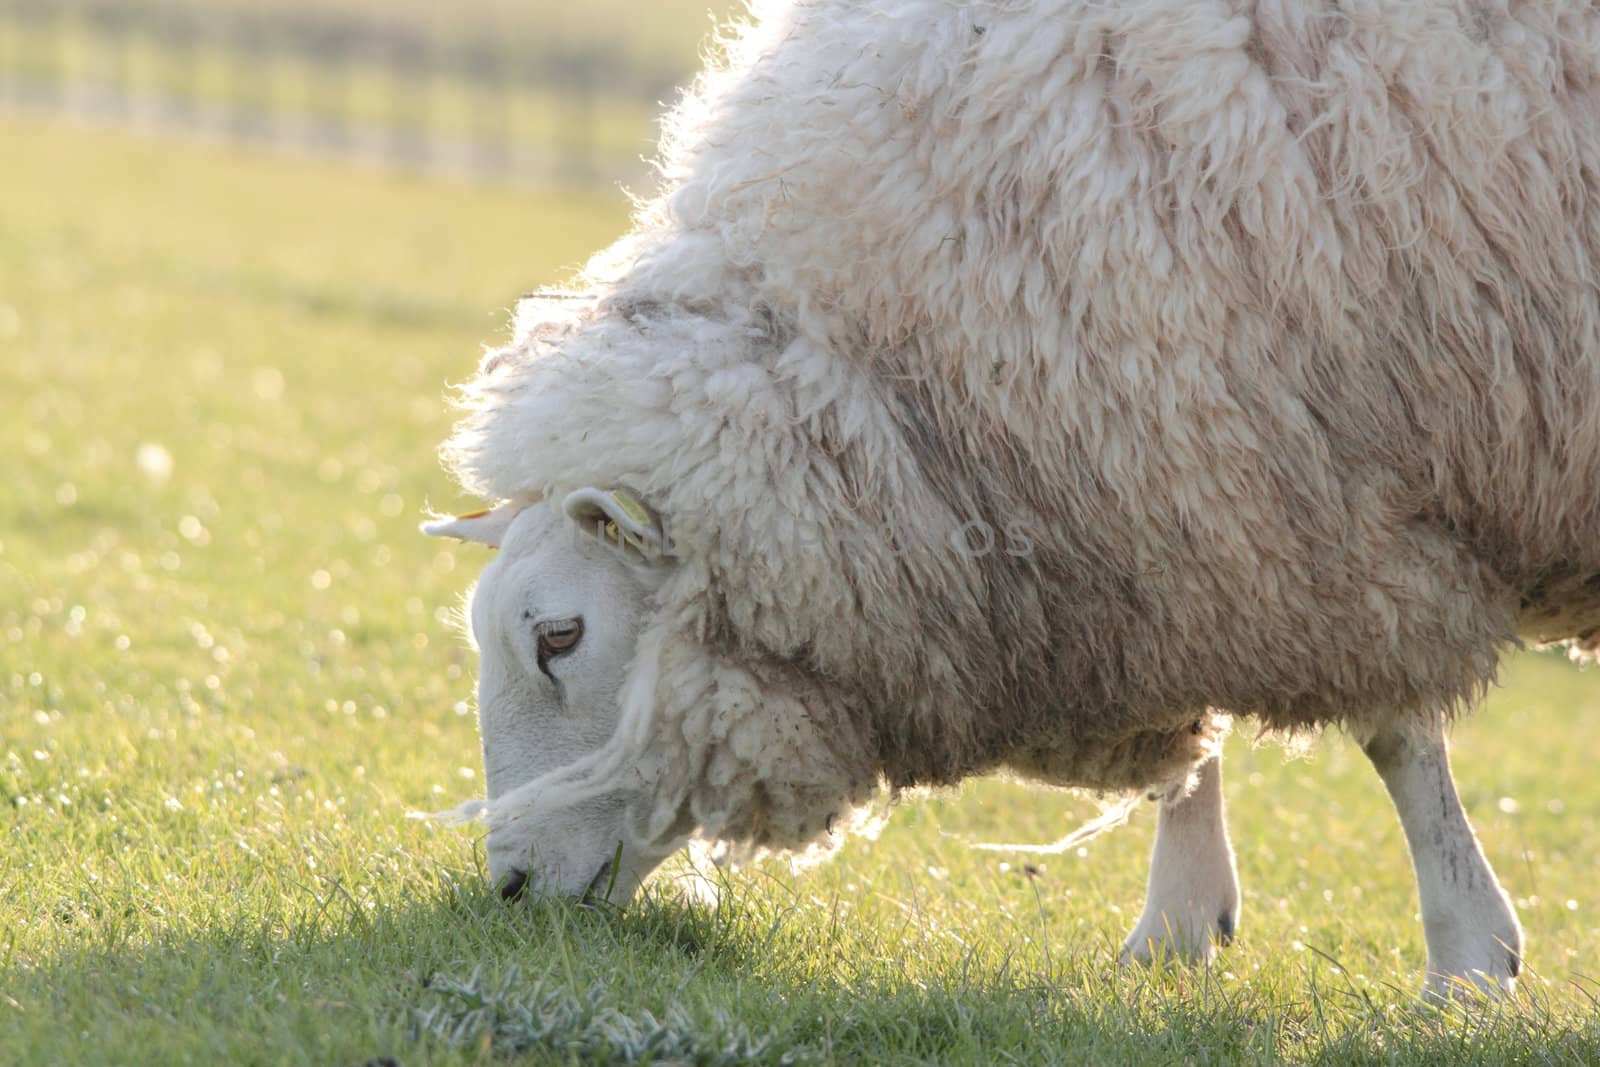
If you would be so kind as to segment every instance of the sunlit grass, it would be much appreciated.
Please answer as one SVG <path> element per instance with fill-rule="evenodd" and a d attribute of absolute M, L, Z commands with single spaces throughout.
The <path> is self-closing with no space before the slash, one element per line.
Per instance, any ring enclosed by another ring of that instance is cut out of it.
<path fill-rule="evenodd" d="M 1465 801 L 1527 927 L 1529 975 L 1518 1003 L 1470 1015 L 1417 1007 L 1424 952 L 1406 851 L 1388 802 L 1357 749 L 1335 736 L 1297 762 L 1242 735 L 1229 742 L 1227 795 L 1245 891 L 1241 938 L 1209 972 L 1117 970 L 1114 951 L 1139 909 L 1154 812 L 1078 853 L 1036 861 L 970 850 L 973 840 L 1051 840 L 1095 811 L 1089 799 L 997 781 L 903 806 L 883 836 L 802 877 L 775 861 L 731 876 L 718 904 L 683 904 L 668 885 L 620 915 L 557 905 L 505 906 L 484 886 L 477 832 L 406 819 L 481 790 L 470 698 L 473 664 L 448 620 L 481 557 L 415 535 L 420 508 L 461 504 L 432 455 L 448 424 L 444 387 L 470 373 L 479 344 L 503 336 L 505 310 L 523 288 L 556 278 L 625 225 L 620 196 L 554 196 L 402 179 L 10 122 L 0 135 L 0 565 L 0 1063 L 180 1062 L 469 1063 L 496 1051 L 556 1062 L 644 1055 L 871 1062 L 1256 1063 L 1594 1063 L 1600 1056 L 1596 1008 L 1600 763 L 1600 680 L 1548 655 L 1518 658 L 1484 711 L 1457 729 L 1456 763 Z"/>

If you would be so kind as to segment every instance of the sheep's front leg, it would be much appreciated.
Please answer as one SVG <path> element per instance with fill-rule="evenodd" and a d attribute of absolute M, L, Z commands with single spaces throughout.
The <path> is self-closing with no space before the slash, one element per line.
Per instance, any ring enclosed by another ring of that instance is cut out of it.
<path fill-rule="evenodd" d="M 1376 733 L 1362 745 L 1392 798 L 1404 830 L 1416 876 L 1428 955 L 1428 971 L 1424 996 L 1435 1001 L 1478 990 L 1491 995 L 1512 991 L 1522 955 L 1522 934 L 1511 903 L 1489 865 L 1462 808 L 1451 774 L 1443 721 L 1416 730 L 1388 729 Z"/>
<path fill-rule="evenodd" d="M 1186 795 L 1171 795 L 1161 802 L 1144 913 L 1123 946 L 1122 959 L 1148 963 L 1161 954 L 1194 962 L 1210 962 L 1218 944 L 1228 945 L 1238 924 L 1240 900 L 1234 857 L 1226 830 L 1221 783 L 1221 758 L 1220 753 L 1200 766 L 1196 787 Z"/>

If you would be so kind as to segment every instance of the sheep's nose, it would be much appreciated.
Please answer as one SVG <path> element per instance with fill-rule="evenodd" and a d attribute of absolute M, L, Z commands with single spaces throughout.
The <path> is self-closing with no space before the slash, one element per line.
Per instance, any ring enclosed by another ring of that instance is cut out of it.
<path fill-rule="evenodd" d="M 514 868 L 500 884 L 499 891 L 502 898 L 509 901 L 520 895 L 527 883 L 527 872 Z"/>

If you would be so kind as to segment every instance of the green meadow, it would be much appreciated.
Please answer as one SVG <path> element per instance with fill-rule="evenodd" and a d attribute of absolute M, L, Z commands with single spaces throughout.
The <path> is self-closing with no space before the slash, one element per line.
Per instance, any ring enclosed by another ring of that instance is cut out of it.
<path fill-rule="evenodd" d="M 481 793 L 471 657 L 454 620 L 484 555 L 415 532 L 425 508 L 467 508 L 434 456 L 451 420 L 446 393 L 506 331 L 507 310 L 522 290 L 560 278 L 626 226 L 621 194 L 545 193 L 441 182 L 18 120 L 0 120 L 0 812 L 0 1064 L 403 1064 L 534 1063 L 1594 1064 L 1600 1057 L 1600 679 L 1549 653 L 1516 656 L 1484 707 L 1455 730 L 1462 797 L 1527 929 L 1527 972 L 1514 1001 L 1437 1011 L 1418 1002 L 1425 951 L 1407 852 L 1385 794 L 1357 749 L 1333 735 L 1296 758 L 1242 726 L 1227 748 L 1227 797 L 1245 898 L 1239 939 L 1209 970 L 1117 968 L 1116 950 L 1140 909 L 1155 810 L 1074 853 L 1038 858 L 972 850 L 973 841 L 1051 841 L 1096 813 L 1094 799 L 998 780 L 904 803 L 879 839 L 851 841 L 833 863 L 799 874 L 777 859 L 725 875 L 718 901 L 689 902 L 663 881 L 623 911 L 501 899 L 486 885 L 481 830 L 407 818 Z"/>

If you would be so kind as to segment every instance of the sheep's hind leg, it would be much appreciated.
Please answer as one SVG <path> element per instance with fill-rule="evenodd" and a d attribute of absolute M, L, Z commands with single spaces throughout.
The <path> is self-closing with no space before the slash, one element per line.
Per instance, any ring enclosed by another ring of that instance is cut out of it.
<path fill-rule="evenodd" d="M 1437 1001 L 1476 992 L 1492 995 L 1512 991 L 1521 964 L 1522 935 L 1513 907 L 1488 863 L 1461 806 L 1451 773 L 1443 721 L 1438 719 L 1429 726 L 1411 731 L 1393 727 L 1376 733 L 1362 745 L 1394 801 L 1408 844 L 1417 881 L 1428 954 L 1428 971 L 1423 997 Z"/>
<path fill-rule="evenodd" d="M 1238 924 L 1240 900 L 1234 856 L 1226 830 L 1221 783 L 1221 754 L 1200 765 L 1196 787 L 1186 795 L 1170 795 L 1161 802 L 1144 912 L 1124 945 L 1120 958 L 1145 963 L 1164 955 L 1194 962 L 1210 962 L 1219 946 L 1229 944 Z"/>

